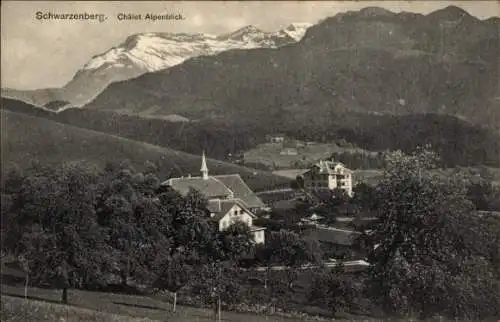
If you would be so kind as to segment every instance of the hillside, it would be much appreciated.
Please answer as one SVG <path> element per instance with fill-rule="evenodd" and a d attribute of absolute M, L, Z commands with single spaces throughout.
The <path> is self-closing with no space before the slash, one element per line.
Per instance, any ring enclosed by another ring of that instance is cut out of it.
<path fill-rule="evenodd" d="M 265 142 L 267 133 L 282 132 L 288 137 L 306 141 L 313 141 L 328 144 L 344 140 L 360 148 L 371 151 L 400 150 L 411 152 L 418 146 L 430 145 L 441 157 L 444 165 L 450 167 L 484 165 L 500 168 L 500 134 L 455 117 L 437 114 L 415 115 L 379 115 L 360 113 L 329 114 L 319 119 L 310 119 L 306 123 L 299 118 L 285 123 L 276 123 L 269 119 L 263 120 L 252 118 L 235 118 L 230 120 L 218 119 L 208 119 L 195 122 L 171 122 L 167 120 L 117 114 L 112 111 L 87 109 L 70 109 L 57 113 L 42 110 L 22 102 L 2 98 L 2 108 L 12 111 L 53 120 L 57 122 L 102 132 L 198 155 L 204 150 L 211 157 L 220 160 L 230 160 L 229 154 L 238 154 L 252 149 Z"/>
<path fill-rule="evenodd" d="M 102 166 L 108 161 L 115 162 L 129 160 L 134 167 L 141 169 L 147 160 L 159 165 L 159 175 L 160 179 L 166 179 L 170 176 L 178 176 L 191 174 L 198 175 L 201 162 L 200 157 L 177 151 L 148 144 L 58 123 L 45 119 L 1 110 L 2 126 L 2 159 L 3 169 L 8 168 L 10 163 L 14 163 L 22 168 L 29 167 L 34 159 L 47 164 L 60 163 L 64 161 L 87 161 Z M 222 174 L 239 173 L 246 182 L 255 190 L 265 190 L 282 185 L 287 185 L 289 181 L 266 172 L 258 171 L 210 159 L 208 163 L 211 174 Z"/>
<path fill-rule="evenodd" d="M 500 95 L 498 84 L 499 19 L 479 20 L 458 7 L 449 7 L 424 16 L 404 12 L 398 14 L 376 8 L 367 8 L 357 12 L 343 13 L 327 19 L 309 28 L 301 41 L 275 49 L 230 50 L 214 56 L 193 58 L 169 69 L 147 74 L 131 80 L 112 84 L 85 108 L 112 110 L 137 114 L 155 107 L 155 113 L 164 115 L 177 114 L 190 118 L 252 118 L 263 121 L 286 123 L 292 120 L 308 121 L 323 118 L 331 113 L 352 112 L 387 114 L 407 114 L 436 113 L 452 115 L 498 129 L 500 122 L 500 113 L 497 100 Z"/>
<path fill-rule="evenodd" d="M 295 42 L 301 39 L 309 25 L 304 23 L 296 23 L 275 32 L 265 32 L 253 26 L 247 26 L 230 33 L 221 35 L 173 33 L 159 32 L 142 33 L 129 36 L 123 43 L 111 48 L 107 51 L 90 58 L 88 62 L 78 70 L 73 79 L 62 88 L 42 89 L 29 91 L 10 89 L 2 89 L 2 96 L 21 100 L 39 106 L 53 105 L 52 101 L 67 102 L 67 105 L 79 106 L 87 103 L 113 82 L 126 80 L 143 74 L 168 68 L 181 63 L 189 58 L 206 55 L 213 55 L 229 49 L 274 48 Z"/>

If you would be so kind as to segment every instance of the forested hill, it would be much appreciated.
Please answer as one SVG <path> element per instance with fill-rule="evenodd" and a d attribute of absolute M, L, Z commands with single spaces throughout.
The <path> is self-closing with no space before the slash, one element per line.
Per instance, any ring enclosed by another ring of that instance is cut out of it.
<path fill-rule="evenodd" d="M 237 118 L 230 120 L 207 120 L 196 122 L 176 122 L 122 115 L 107 111 L 80 109 L 71 109 L 58 113 L 40 110 L 21 102 L 2 98 L 2 107 L 8 110 L 50 119 L 59 122 L 153 144 L 199 155 L 203 149 L 213 158 L 222 160 L 230 153 L 247 150 L 264 141 L 267 133 L 284 132 L 290 137 L 312 141 L 327 142 L 342 139 L 369 150 L 393 150 L 400 149 L 407 152 L 413 151 L 416 147 L 430 144 L 440 155 L 445 165 L 450 166 L 486 165 L 496 167 L 500 167 L 500 135 L 496 132 L 454 117 L 436 114 L 394 116 L 390 115 L 374 115 L 359 113 L 326 114 L 320 119 L 310 118 L 305 122 L 299 119 L 277 124 L 271 120 L 261 121 L 251 118 Z"/>
<path fill-rule="evenodd" d="M 13 166 L 17 166 L 23 169 L 31 166 L 34 161 L 44 165 L 57 165 L 66 161 L 84 161 L 102 167 L 109 163 L 119 164 L 123 162 L 127 162 L 138 170 L 142 170 L 148 161 L 156 165 L 160 179 L 166 179 L 171 176 L 198 175 L 201 162 L 200 157 L 174 150 L 106 134 L 57 123 L 46 119 L 1 110 L 2 122 L 2 169 L 7 171 Z M 289 180 L 275 176 L 269 173 L 209 159 L 208 164 L 211 174 L 229 174 L 238 173 L 254 190 L 265 190 L 280 186 L 289 186 Z"/>

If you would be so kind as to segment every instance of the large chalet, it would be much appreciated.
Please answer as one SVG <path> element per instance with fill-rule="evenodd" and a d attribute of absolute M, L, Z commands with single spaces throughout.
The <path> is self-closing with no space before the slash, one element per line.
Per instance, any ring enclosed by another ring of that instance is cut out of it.
<path fill-rule="evenodd" d="M 203 194 L 208 200 L 208 211 L 210 211 L 211 217 L 218 225 L 220 231 L 224 230 L 236 221 L 240 221 L 249 226 L 256 243 L 264 243 L 264 232 L 265 228 L 252 225 L 255 217 L 255 212 L 266 207 L 258 196 L 249 188 L 238 174 L 209 176 L 205 155 L 203 152 L 201 167 L 201 176 L 190 177 L 171 178 L 162 183 L 162 185 L 169 186 L 183 195 L 186 195 L 190 189 L 196 190 Z"/>
<path fill-rule="evenodd" d="M 331 190 L 338 188 L 345 190 L 348 195 L 352 197 L 352 177 L 353 171 L 349 169 L 343 164 L 339 162 L 329 161 L 320 161 L 305 172 L 301 174 L 304 183 L 304 187 L 309 189 L 322 188 L 327 188 Z"/>

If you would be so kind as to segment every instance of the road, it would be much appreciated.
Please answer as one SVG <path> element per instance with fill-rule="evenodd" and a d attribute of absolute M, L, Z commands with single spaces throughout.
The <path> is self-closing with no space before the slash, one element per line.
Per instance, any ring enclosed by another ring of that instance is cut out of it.
<path fill-rule="evenodd" d="M 316 269 L 324 267 L 331 268 L 337 267 L 341 262 L 347 270 L 363 270 L 369 267 L 370 265 L 369 263 L 363 260 L 346 261 L 342 262 L 333 260 L 332 261 L 326 262 L 322 265 L 303 265 L 295 269 L 301 270 Z M 264 271 L 268 270 L 273 271 L 281 271 L 291 269 L 287 266 L 271 266 L 267 267 L 259 267 L 248 270 L 260 271 Z"/>

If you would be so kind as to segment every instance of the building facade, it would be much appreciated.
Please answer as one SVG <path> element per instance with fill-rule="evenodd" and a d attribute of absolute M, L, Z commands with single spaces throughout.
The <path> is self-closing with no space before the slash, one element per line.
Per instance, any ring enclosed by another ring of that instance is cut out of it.
<path fill-rule="evenodd" d="M 275 133 L 277 134 L 266 135 L 266 139 L 267 139 L 269 143 L 283 143 L 285 140 L 285 135 L 280 133 Z"/>
<path fill-rule="evenodd" d="M 318 163 L 311 167 L 308 171 L 304 172 L 301 176 L 303 180 L 304 188 L 311 189 L 325 189 L 327 188 L 331 190 L 338 188 L 344 190 L 349 196 L 353 196 L 352 187 L 353 187 L 352 178 L 353 171 L 345 167 L 342 163 L 331 161 L 319 161 Z"/>
<path fill-rule="evenodd" d="M 254 238 L 254 243 L 261 244 L 265 243 L 265 228 L 253 225 L 253 221 L 256 217 L 245 205 L 240 199 L 233 199 L 231 200 L 213 200 L 209 201 L 208 209 L 210 213 L 211 218 L 217 223 L 219 231 L 223 231 L 232 225 L 238 222 L 241 222 L 248 226 Z"/>

